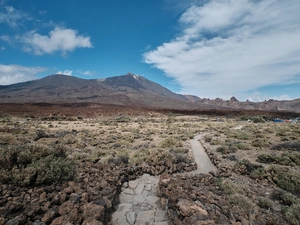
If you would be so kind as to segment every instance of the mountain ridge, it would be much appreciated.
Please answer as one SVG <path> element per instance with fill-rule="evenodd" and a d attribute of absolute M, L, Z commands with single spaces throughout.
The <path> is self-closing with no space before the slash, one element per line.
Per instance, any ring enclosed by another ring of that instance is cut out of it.
<path fill-rule="evenodd" d="M 86 102 L 104 104 L 111 104 L 121 106 L 133 106 L 152 107 L 166 109 L 186 109 L 190 110 L 205 109 L 221 109 L 277 111 L 285 111 L 300 112 L 300 99 L 280 101 L 271 99 L 263 102 L 249 102 L 251 101 L 240 102 L 234 96 L 229 100 L 225 100 L 218 98 L 212 100 L 191 95 L 183 95 L 175 93 L 160 85 L 141 76 L 131 73 L 118 76 L 110 77 L 103 79 L 84 79 L 72 76 L 57 74 L 50 75 L 41 79 L 14 84 L 8 85 L 0 85 L 0 103 L 53 103 Z"/>

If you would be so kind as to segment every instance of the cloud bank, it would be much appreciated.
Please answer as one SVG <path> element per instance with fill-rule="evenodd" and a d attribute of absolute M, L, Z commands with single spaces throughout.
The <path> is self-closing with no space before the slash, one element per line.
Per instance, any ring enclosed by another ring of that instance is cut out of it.
<path fill-rule="evenodd" d="M 4 3 L 5 2 L 0 2 L 0 19 L 0 23 L 4 23 L 14 28 L 18 27 L 19 24 L 24 20 L 30 19 L 27 14 L 22 12 L 23 11 L 18 10 L 11 6 L 5 6 L 1 7 Z"/>
<path fill-rule="evenodd" d="M 15 83 L 27 81 L 36 79 L 36 75 L 39 73 L 43 72 L 47 69 L 46 68 L 38 67 L 26 67 L 18 65 L 6 65 L 0 64 L 0 85 L 7 85 Z"/>
<path fill-rule="evenodd" d="M 143 56 L 145 62 L 163 71 L 168 76 L 175 79 L 182 87 L 181 93 L 191 93 L 199 96 L 212 98 L 219 97 L 228 98 L 234 95 L 241 99 L 247 98 L 248 93 L 253 92 L 257 89 L 266 86 L 278 84 L 286 84 L 300 82 L 300 4 L 299 0 L 288 0 L 284 1 L 274 0 L 263 0 L 259 1 L 253 0 L 213 0 L 209 1 L 197 1 L 182 14 L 179 20 L 179 24 L 182 30 L 174 39 L 159 46 L 154 50 L 146 52 Z"/>
<path fill-rule="evenodd" d="M 52 54 L 56 52 L 60 52 L 63 56 L 68 52 L 72 52 L 77 48 L 89 48 L 93 47 L 89 36 L 78 35 L 78 31 L 71 29 L 64 28 L 60 27 L 56 27 L 51 31 L 50 31 L 48 35 L 41 35 L 35 31 L 31 31 L 21 36 L 17 37 L 17 40 L 23 44 L 23 49 L 28 52 L 32 52 L 37 55 L 48 54 Z"/>

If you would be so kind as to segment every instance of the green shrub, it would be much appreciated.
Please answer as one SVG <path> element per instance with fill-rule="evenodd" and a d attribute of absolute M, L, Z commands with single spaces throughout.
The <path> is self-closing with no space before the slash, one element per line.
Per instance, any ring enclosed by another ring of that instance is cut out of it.
<path fill-rule="evenodd" d="M 270 142 L 269 141 L 265 139 L 260 139 L 260 138 L 258 139 L 254 139 L 251 143 L 252 146 L 255 147 L 265 148 L 270 146 Z"/>
<path fill-rule="evenodd" d="M 264 118 L 259 116 L 254 116 L 256 117 L 252 117 L 253 124 L 254 123 L 265 123 L 266 122 Z"/>
<path fill-rule="evenodd" d="M 268 175 L 266 171 L 263 167 L 259 167 L 255 169 L 250 172 L 250 177 L 253 179 L 263 179 L 268 177 Z"/>
<path fill-rule="evenodd" d="M 251 148 L 251 146 L 246 143 L 241 142 L 234 145 L 240 150 L 250 150 Z"/>
<path fill-rule="evenodd" d="M 254 204 L 252 203 L 250 199 L 249 199 L 244 195 L 238 194 L 234 194 L 236 195 L 231 195 L 229 198 L 229 202 L 232 204 L 236 205 L 240 208 L 243 209 L 248 212 L 254 208 Z"/>
<path fill-rule="evenodd" d="M 296 204 L 294 204 L 287 208 L 288 209 L 284 212 L 285 216 L 285 217 L 291 224 L 296 225 L 300 225 L 300 203 Z"/>
<path fill-rule="evenodd" d="M 206 142 L 210 142 L 212 139 L 213 138 L 209 135 L 205 135 L 204 138 L 205 143 Z"/>
<path fill-rule="evenodd" d="M 178 147 L 182 147 L 183 145 L 181 141 L 176 139 L 173 137 L 167 137 L 169 138 L 164 139 L 160 144 L 162 148 L 167 148 Z"/>
<path fill-rule="evenodd" d="M 217 139 L 213 139 L 210 141 L 210 145 L 218 145 L 222 144 L 222 141 L 220 139 L 216 138 Z"/>
<path fill-rule="evenodd" d="M 61 145 L 45 147 L 45 146 L 24 145 L 22 146 L 11 146 L 4 148 L 0 148 L 0 183 L 11 183 L 22 186 L 34 185 L 49 184 L 51 183 L 74 179 L 76 174 L 76 169 L 74 161 L 67 158 L 65 148 Z"/>
<path fill-rule="evenodd" d="M 279 195 L 280 199 L 281 200 L 282 200 L 284 204 L 290 206 L 294 204 L 300 204 L 300 199 L 298 198 L 294 195 L 290 193 L 282 191 L 282 193 L 281 191 Z"/>
<path fill-rule="evenodd" d="M 258 200 L 258 204 L 261 208 L 268 209 L 272 209 L 273 205 L 272 201 L 270 199 L 263 197 L 259 197 Z"/>
<path fill-rule="evenodd" d="M 215 181 L 215 183 L 220 189 L 224 194 L 230 195 L 238 193 L 239 194 L 246 194 L 247 190 L 248 191 L 246 186 L 243 184 L 235 183 L 228 179 L 217 178 Z"/>
<path fill-rule="evenodd" d="M 257 169 L 262 168 L 262 166 L 257 164 L 252 163 L 248 160 L 244 159 L 236 163 L 234 167 L 234 171 L 235 171 L 242 174 L 246 174 L 250 175 L 253 171 Z"/>
<path fill-rule="evenodd" d="M 226 154 L 233 153 L 237 151 L 237 148 L 235 146 L 229 145 L 228 147 L 224 145 L 221 146 L 216 149 L 217 152 L 221 152 L 222 154 Z"/>
<path fill-rule="evenodd" d="M 299 151 L 300 153 L 300 142 L 286 142 L 282 143 L 271 146 L 271 150 L 288 150 Z"/>
<path fill-rule="evenodd" d="M 285 190 L 293 192 L 299 192 L 300 190 L 300 174 L 299 174 L 292 170 L 291 169 L 277 166 L 271 166 L 267 171 L 271 176 L 272 180 L 280 187 Z"/>
<path fill-rule="evenodd" d="M 274 163 L 282 165 L 286 165 L 291 166 L 300 165 L 300 154 L 295 152 L 293 153 L 284 153 L 279 156 L 270 155 L 266 154 L 259 155 L 257 159 L 259 162 L 266 163 Z"/>

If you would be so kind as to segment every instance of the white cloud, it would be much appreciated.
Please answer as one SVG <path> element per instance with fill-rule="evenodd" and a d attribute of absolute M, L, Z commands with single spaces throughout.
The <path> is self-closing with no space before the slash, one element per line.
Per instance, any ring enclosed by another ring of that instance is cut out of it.
<path fill-rule="evenodd" d="M 4 51 L 6 49 L 3 45 L 1 48 L 1 51 Z"/>
<path fill-rule="evenodd" d="M 200 4 L 189 7 L 180 17 L 179 22 L 182 27 L 182 32 L 172 40 L 159 46 L 155 50 L 144 53 L 144 62 L 164 71 L 166 75 L 175 79 L 182 87 L 181 93 L 191 93 L 203 97 L 213 98 L 218 97 L 229 98 L 233 95 L 239 97 L 253 90 L 269 85 L 284 83 L 300 82 L 300 4 L 299 0 L 288 0 L 284 1 L 272 0 L 263 0 L 259 1 L 253 0 L 212 0 L 210 1 L 199 1 Z"/>
<path fill-rule="evenodd" d="M 256 90 L 251 93 L 247 95 L 245 95 L 249 101 L 254 102 L 261 102 L 265 100 L 271 99 L 278 100 L 292 100 L 292 98 L 287 94 L 283 94 L 278 96 L 276 95 L 269 95 L 261 93 L 258 91 Z"/>
<path fill-rule="evenodd" d="M 39 73 L 43 72 L 47 69 L 46 68 L 38 67 L 26 67 L 18 65 L 6 65 L 0 64 L 0 85 L 7 85 L 15 83 L 27 81 L 36 79 L 36 75 Z"/>
<path fill-rule="evenodd" d="M 80 69 L 79 73 L 86 76 L 93 76 L 95 72 L 89 71 L 90 70 L 85 71 L 81 71 Z"/>
<path fill-rule="evenodd" d="M 51 31 L 50 30 L 49 35 L 41 35 L 35 31 L 31 31 L 22 36 L 16 38 L 25 45 L 23 48 L 25 51 L 32 52 L 37 55 L 48 54 L 52 54 L 56 52 L 61 52 L 64 56 L 67 52 L 71 52 L 78 48 L 89 48 L 93 47 L 89 36 L 78 35 L 78 31 L 72 29 L 68 29 L 60 27 L 56 27 Z"/>
<path fill-rule="evenodd" d="M 65 70 L 63 71 L 59 71 L 55 74 L 60 74 L 65 75 L 72 76 L 73 71 L 71 70 Z"/>
<path fill-rule="evenodd" d="M 18 27 L 19 24 L 25 19 L 30 19 L 27 14 L 22 12 L 23 11 L 18 10 L 11 6 L 3 6 L 5 7 L 0 7 L 0 23 L 5 23 L 12 27 Z M 2 5 L 5 3 L 2 0 L 0 5 Z"/>

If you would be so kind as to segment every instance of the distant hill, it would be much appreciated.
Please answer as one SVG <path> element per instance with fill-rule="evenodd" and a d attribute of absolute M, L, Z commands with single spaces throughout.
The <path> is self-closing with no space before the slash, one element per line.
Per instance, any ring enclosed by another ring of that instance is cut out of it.
<path fill-rule="evenodd" d="M 57 74 L 48 76 L 40 79 L 16 84 L 0 86 L 0 103 L 91 103 L 106 104 L 120 106 L 133 106 L 159 108 L 165 109 L 206 110 L 214 109 L 255 110 L 278 111 L 287 111 L 300 112 L 300 99 L 289 101 L 280 101 L 272 100 L 256 103 L 247 101 L 245 102 L 240 102 L 234 97 L 226 101 L 219 98 L 213 100 L 197 98 L 197 96 L 177 94 L 160 85 L 145 78 L 131 73 L 99 80 L 96 79 L 88 80 L 75 77 Z"/>

